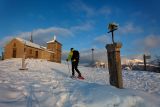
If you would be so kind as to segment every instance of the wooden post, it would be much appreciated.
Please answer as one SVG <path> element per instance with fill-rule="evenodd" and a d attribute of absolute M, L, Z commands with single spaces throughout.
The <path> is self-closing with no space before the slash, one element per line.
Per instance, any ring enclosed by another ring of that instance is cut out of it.
<path fill-rule="evenodd" d="M 148 70 L 145 68 L 147 68 L 146 65 L 146 55 L 144 53 L 143 57 L 144 61 L 144 71 Z"/>
<path fill-rule="evenodd" d="M 120 49 L 122 46 L 122 44 L 120 43 L 116 43 L 112 44 L 107 44 L 106 46 L 108 57 L 108 65 L 110 77 L 110 84 L 117 87 L 118 88 L 123 88 L 123 82 L 122 75 L 121 62 L 120 53 Z"/>
<path fill-rule="evenodd" d="M 114 40 L 114 32 L 113 34 L 114 31 L 113 30 L 111 31 L 112 35 L 112 39 L 113 45 L 115 43 Z"/>
<path fill-rule="evenodd" d="M 92 49 L 92 60 L 91 64 L 93 67 L 94 63 L 94 52 L 93 54 L 94 49 L 92 47 L 91 51 Z"/>
<path fill-rule="evenodd" d="M 2 60 L 4 60 L 4 52 L 2 52 Z"/>
<path fill-rule="evenodd" d="M 18 69 L 21 70 L 28 70 L 28 68 L 26 68 L 27 64 L 26 62 L 25 64 L 26 53 L 27 52 L 25 52 L 22 59 L 22 68 Z"/>

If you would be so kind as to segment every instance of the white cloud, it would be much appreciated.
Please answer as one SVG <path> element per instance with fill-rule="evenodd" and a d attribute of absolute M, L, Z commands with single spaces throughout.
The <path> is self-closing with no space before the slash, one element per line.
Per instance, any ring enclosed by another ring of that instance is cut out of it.
<path fill-rule="evenodd" d="M 37 38 L 35 37 L 41 38 L 42 36 L 42 40 L 43 39 L 49 36 L 49 37 L 53 37 L 54 35 L 68 37 L 69 36 L 73 36 L 72 30 L 71 32 L 69 29 L 57 27 L 51 27 L 44 29 L 40 28 L 32 31 L 32 32 L 33 37 Z M 31 32 L 23 32 L 19 34 L 18 37 L 27 38 L 31 36 Z"/>
<path fill-rule="evenodd" d="M 125 34 L 126 36 L 126 34 L 135 33 L 142 33 L 143 31 L 143 29 L 141 27 L 137 26 L 130 22 L 122 26 L 119 26 L 119 28 L 118 32 L 121 34 Z"/>
<path fill-rule="evenodd" d="M 102 44 L 111 43 L 111 37 L 108 35 L 100 35 L 102 36 L 98 36 L 94 39 L 94 43 L 97 44 Z"/>
<path fill-rule="evenodd" d="M 72 27 L 71 28 L 72 31 L 87 31 L 91 29 L 92 29 L 92 25 L 89 23 L 85 23 L 87 24 L 84 24 Z"/>
<path fill-rule="evenodd" d="M 0 46 L 2 49 L 5 45 L 6 44 L 13 38 L 15 37 L 12 36 L 8 36 L 4 38 L 0 41 Z"/>
<path fill-rule="evenodd" d="M 40 44 L 44 44 L 48 41 L 52 39 L 54 36 L 54 34 L 57 36 L 69 37 L 74 35 L 72 31 L 68 29 L 64 28 L 56 27 L 51 27 L 44 29 L 40 28 L 33 31 L 32 30 L 33 40 L 35 40 L 36 43 Z M 2 46 L 3 46 L 7 43 L 6 42 L 11 40 L 12 38 L 19 37 L 29 40 L 30 36 L 31 36 L 31 32 L 23 32 L 17 35 L 9 36 L 4 37 L 1 41 L 0 44 Z"/>
<path fill-rule="evenodd" d="M 37 41 L 34 41 L 39 44 L 46 45 L 46 42 L 52 39 L 53 39 L 54 35 L 58 36 L 57 37 L 61 36 L 66 37 L 70 37 L 74 35 L 72 31 L 68 29 L 64 28 L 56 27 L 49 27 L 51 28 L 42 29 L 38 29 L 33 31 L 33 39 Z M 29 36 L 30 38 L 30 35 Z"/>
<path fill-rule="evenodd" d="M 160 40 L 160 35 L 148 35 L 150 36 L 145 36 L 147 37 L 138 41 L 136 41 L 137 44 L 141 46 L 145 49 L 148 49 L 159 48 Z"/>
<path fill-rule="evenodd" d="M 81 1 L 77 0 L 79 1 L 75 1 L 70 4 L 70 8 L 71 6 L 72 11 L 79 12 L 83 12 L 89 17 L 93 15 L 94 15 L 94 11 L 92 7 L 87 6 L 86 4 Z"/>
<path fill-rule="evenodd" d="M 142 39 L 136 40 L 133 42 L 136 48 L 132 50 L 134 50 L 137 51 L 137 49 L 139 53 L 151 55 L 154 55 L 159 54 L 160 50 L 159 52 L 160 48 L 159 46 L 160 42 L 160 35 L 150 35 L 146 36 L 146 37 Z"/>
<path fill-rule="evenodd" d="M 110 14 L 111 14 L 112 11 L 110 10 L 112 9 L 106 6 L 103 7 L 98 10 L 98 14 L 99 13 L 103 15 L 108 16 Z"/>
<path fill-rule="evenodd" d="M 38 29 L 34 31 L 34 34 L 38 36 L 39 35 L 44 34 L 48 34 L 48 33 L 62 36 L 72 36 L 73 34 L 69 29 L 57 27 L 49 27 L 51 28 L 43 29 Z"/>
<path fill-rule="evenodd" d="M 111 8 L 110 8 L 106 6 L 99 8 L 94 8 L 91 6 L 90 6 L 83 2 L 78 0 L 79 1 L 75 1 L 70 4 L 72 5 L 70 5 L 72 10 L 79 13 L 79 12 L 83 12 L 87 17 L 92 17 L 101 15 L 106 16 L 108 16 L 111 12 Z"/>
<path fill-rule="evenodd" d="M 32 32 L 33 37 L 33 41 L 38 44 L 43 45 L 45 45 L 47 41 L 51 40 L 52 38 L 53 40 L 54 35 L 58 36 L 59 38 L 59 36 L 66 37 L 70 37 L 74 36 L 76 32 L 81 31 L 87 31 L 93 28 L 93 25 L 94 23 L 90 21 L 90 22 L 79 24 L 81 25 L 72 26 L 69 28 L 56 27 L 42 28 L 36 29 L 32 31 L 27 32 L 22 32 L 17 35 L 7 36 L 3 38 L 0 42 L 0 45 L 3 46 L 5 45 L 7 41 L 9 41 L 13 38 L 18 37 L 25 38 L 23 39 L 29 40 L 31 35 L 31 32 Z"/>
<path fill-rule="evenodd" d="M 71 29 L 70 27 L 71 31 L 75 32 L 80 31 L 88 31 L 92 29 L 93 29 L 93 24 L 95 23 L 91 22 L 85 22 L 87 23 L 83 23 L 79 25 L 71 27 Z"/>
<path fill-rule="evenodd" d="M 155 48 L 159 47 L 160 43 L 160 36 L 151 35 L 149 36 L 146 38 L 145 37 L 144 43 L 146 46 L 147 47 L 151 48 Z"/>

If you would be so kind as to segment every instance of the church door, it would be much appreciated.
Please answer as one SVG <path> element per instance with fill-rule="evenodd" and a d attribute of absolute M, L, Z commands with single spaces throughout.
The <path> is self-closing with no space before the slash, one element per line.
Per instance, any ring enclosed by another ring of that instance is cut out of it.
<path fill-rule="evenodd" d="M 36 51 L 35 54 L 36 54 L 35 57 L 38 58 L 38 51 Z"/>
<path fill-rule="evenodd" d="M 13 50 L 12 57 L 15 58 L 16 58 L 16 48 L 13 48 Z"/>

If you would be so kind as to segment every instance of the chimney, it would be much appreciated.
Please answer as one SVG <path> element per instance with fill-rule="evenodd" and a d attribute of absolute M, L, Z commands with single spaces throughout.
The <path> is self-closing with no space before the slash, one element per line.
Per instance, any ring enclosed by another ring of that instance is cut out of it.
<path fill-rule="evenodd" d="M 33 42 L 33 40 L 32 33 L 34 32 L 31 32 L 30 42 L 34 43 Z"/>

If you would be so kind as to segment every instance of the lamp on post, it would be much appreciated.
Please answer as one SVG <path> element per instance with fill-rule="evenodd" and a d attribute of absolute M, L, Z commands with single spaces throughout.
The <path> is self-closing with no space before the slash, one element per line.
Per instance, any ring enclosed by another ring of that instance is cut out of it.
<path fill-rule="evenodd" d="M 90 49 L 92 50 L 92 65 L 94 62 L 94 52 L 93 54 L 94 48 Z"/>
<path fill-rule="evenodd" d="M 4 47 L 2 47 L 1 58 L 3 61 L 4 59 Z"/>

